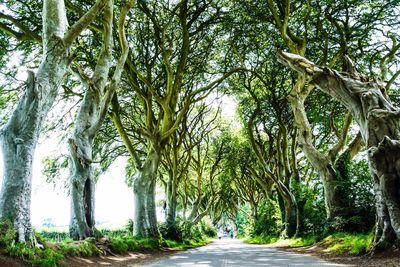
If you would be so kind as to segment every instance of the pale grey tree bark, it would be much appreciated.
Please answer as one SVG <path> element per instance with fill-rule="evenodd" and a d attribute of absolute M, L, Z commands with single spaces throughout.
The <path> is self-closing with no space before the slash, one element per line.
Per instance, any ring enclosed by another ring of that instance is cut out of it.
<path fill-rule="evenodd" d="M 362 137 L 368 152 L 368 157 L 373 178 L 377 213 L 377 221 L 375 239 L 375 248 L 382 248 L 400 239 L 400 187 L 399 183 L 400 175 L 400 110 L 391 103 L 382 92 L 384 88 L 378 81 L 366 79 L 358 74 L 349 58 L 345 57 L 348 73 L 341 73 L 326 67 L 321 67 L 298 55 L 280 52 L 278 56 L 279 61 L 296 71 L 311 77 L 311 82 L 317 86 L 320 90 L 330 95 L 339 101 L 349 109 L 359 126 Z"/>
<path fill-rule="evenodd" d="M 149 237 L 155 237 L 159 236 L 157 225 L 155 198 L 155 187 L 157 179 L 157 173 L 161 158 L 161 153 L 160 149 L 152 144 L 150 144 L 150 149 L 142 167 L 137 168 L 133 180 L 134 204 L 134 215 L 133 219 L 134 225 L 133 230 L 133 234 L 137 236 Z"/>
<path fill-rule="evenodd" d="M 97 61 L 95 69 L 91 78 L 87 77 L 82 70 L 78 72 L 86 91 L 75 121 L 75 127 L 69 142 L 70 153 L 69 158 L 71 205 L 70 236 L 74 239 L 84 239 L 94 235 L 95 219 L 94 213 L 95 193 L 95 185 L 92 160 L 93 154 L 93 140 L 101 127 L 113 95 L 117 88 L 129 50 L 124 27 L 126 15 L 133 5 L 135 1 L 130 1 L 122 10 L 119 21 L 119 33 L 122 52 L 111 80 L 108 79 L 109 71 L 112 66 L 113 38 L 113 0 L 108 0 L 104 13 L 103 45 Z"/>
<path fill-rule="evenodd" d="M 43 5 L 43 51 L 42 60 L 36 74 L 30 71 L 23 95 L 20 99 L 8 122 L 0 131 L 0 137 L 4 163 L 3 183 L 0 195 L 0 216 L 11 220 L 18 231 L 18 240 L 23 241 L 32 237 L 32 229 L 30 219 L 31 186 L 32 174 L 32 165 L 35 148 L 43 122 L 57 95 L 71 60 L 69 52 L 72 44 L 82 30 L 86 28 L 105 4 L 105 0 L 98 0 L 92 8 L 77 22 L 69 30 L 64 1 L 60 0 L 44 0 Z"/>

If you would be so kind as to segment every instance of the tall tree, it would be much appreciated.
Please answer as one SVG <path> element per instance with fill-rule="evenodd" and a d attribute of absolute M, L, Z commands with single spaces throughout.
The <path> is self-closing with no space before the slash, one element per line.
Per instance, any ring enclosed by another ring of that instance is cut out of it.
<path fill-rule="evenodd" d="M 369 12 L 358 12 L 364 1 L 341 2 L 319 1 L 313 6 L 307 0 L 302 7 L 290 0 L 280 1 L 267 0 L 267 5 L 270 12 L 271 20 L 285 45 L 293 54 L 304 55 L 309 50 L 315 55 L 321 55 L 321 63 L 331 67 L 336 66 L 344 54 L 355 54 L 363 51 L 367 45 L 365 41 L 370 40 L 372 31 L 382 23 L 381 17 L 396 3 L 390 1 L 386 3 L 382 1 L 376 1 L 367 7 Z M 334 163 L 340 162 L 339 157 L 353 155 L 361 148 L 359 144 L 361 138 L 356 136 L 352 153 L 340 154 L 340 151 L 344 149 L 350 124 L 350 117 L 344 122 L 342 133 L 337 135 L 337 142 L 327 154 L 319 151 L 313 142 L 313 134 L 310 122 L 305 107 L 306 100 L 314 87 L 307 85 L 305 76 L 300 72 L 295 81 L 289 97 L 298 131 L 298 144 L 313 166 L 319 173 L 324 185 L 326 207 L 328 219 L 335 221 L 341 218 L 348 220 L 352 215 L 350 211 L 349 200 L 343 197 L 343 177 Z M 295 31 L 297 27 L 305 30 L 301 32 Z"/>
<path fill-rule="evenodd" d="M 125 17 L 134 4 L 135 0 L 128 2 L 121 12 L 118 23 L 119 42 L 121 49 L 121 55 L 114 71 L 113 76 L 109 80 L 109 71 L 113 64 L 113 37 L 113 15 L 114 5 L 113 1 L 109 0 L 104 11 L 103 34 L 103 42 L 102 49 L 98 57 L 96 65 L 92 75 L 90 78 L 78 66 L 78 74 L 86 90 L 76 117 L 72 136 L 69 140 L 70 156 L 70 177 L 71 209 L 70 236 L 74 239 L 83 239 L 94 235 L 95 217 L 94 218 L 95 186 L 94 175 L 92 166 L 93 158 L 93 141 L 102 125 L 106 115 L 110 103 L 114 93 L 119 85 L 120 79 L 128 53 L 128 43 L 125 36 Z"/>
<path fill-rule="evenodd" d="M 69 65 L 72 60 L 70 50 L 75 40 L 86 27 L 91 23 L 98 13 L 106 5 L 106 0 L 99 0 L 74 24 L 68 30 L 68 24 L 64 2 L 60 0 L 44 0 L 43 5 L 43 16 L 42 20 L 43 26 L 42 43 L 43 49 L 42 60 L 36 74 L 29 72 L 24 94 L 20 99 L 8 122 L 0 131 L 0 138 L 4 161 L 4 180 L 0 195 L 0 217 L 11 219 L 17 230 L 19 242 L 30 238 L 32 233 L 30 218 L 31 182 L 32 163 L 34 152 L 43 122 L 57 95 Z"/>
<path fill-rule="evenodd" d="M 357 72 L 354 65 L 350 59 L 346 57 L 347 73 L 340 73 L 335 70 L 317 65 L 303 57 L 293 54 L 282 52 L 277 55 L 281 62 L 292 69 L 304 75 L 311 77 L 311 82 L 316 85 L 319 89 L 335 98 L 348 108 L 359 125 L 362 136 L 368 152 L 368 157 L 373 178 L 377 212 L 378 217 L 375 236 L 375 249 L 384 248 L 400 238 L 400 204 L 399 185 L 400 173 L 399 158 L 400 153 L 399 116 L 400 112 L 383 93 L 385 88 L 376 80 L 367 80 Z"/>
<path fill-rule="evenodd" d="M 207 61 L 214 52 L 215 46 L 211 38 L 218 35 L 219 29 L 214 25 L 221 14 L 221 7 L 219 1 L 211 1 L 193 2 L 185 0 L 176 2 L 164 1 L 143 1 L 139 0 L 138 7 L 143 13 L 142 17 L 135 18 L 135 36 L 131 42 L 135 48 L 135 53 L 131 53 L 127 61 L 127 67 L 128 85 L 133 92 L 127 91 L 127 95 L 138 97 L 141 102 L 141 110 L 145 115 L 137 132 L 146 140 L 145 151 L 146 156 L 142 158 L 137 152 L 134 144 L 121 117 L 123 111 L 115 97 L 113 104 L 113 120 L 128 151 L 134 162 L 137 170 L 133 179 L 135 209 L 134 216 L 134 235 L 157 237 L 158 233 L 155 206 L 155 188 L 160 161 L 166 146 L 179 127 L 192 104 L 205 98 L 213 89 L 239 69 L 234 69 L 227 71 L 209 83 L 205 82 L 216 77 L 207 73 L 213 63 Z"/>
<path fill-rule="evenodd" d="M 191 108 L 185 116 L 179 128 L 172 137 L 170 142 L 166 147 L 163 159 L 163 165 L 167 172 L 166 191 L 166 226 L 169 233 L 167 234 L 174 238 L 174 234 L 177 230 L 176 219 L 178 200 L 178 190 L 184 177 L 188 175 L 189 168 L 193 162 L 193 155 L 192 155 L 194 148 L 198 146 L 202 139 L 209 134 L 213 126 L 213 122 L 217 120 L 219 112 L 216 112 L 216 115 L 209 119 L 211 110 L 209 102 L 208 104 L 204 101 L 196 105 L 191 105 Z"/>

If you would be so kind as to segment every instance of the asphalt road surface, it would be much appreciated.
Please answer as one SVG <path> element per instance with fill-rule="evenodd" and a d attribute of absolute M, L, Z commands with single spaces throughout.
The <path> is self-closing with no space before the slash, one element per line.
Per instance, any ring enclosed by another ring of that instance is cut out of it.
<path fill-rule="evenodd" d="M 237 239 L 223 238 L 206 246 L 177 253 L 168 257 L 152 263 L 146 266 L 159 267 L 195 266 L 198 267 L 221 267 L 236 266 L 240 267 L 273 266 L 277 267 L 282 266 L 286 267 L 291 266 L 296 267 L 301 266 L 305 267 L 328 266 L 347 266 L 345 265 L 330 263 L 315 257 L 281 251 L 261 245 L 255 245 L 247 244 Z"/>

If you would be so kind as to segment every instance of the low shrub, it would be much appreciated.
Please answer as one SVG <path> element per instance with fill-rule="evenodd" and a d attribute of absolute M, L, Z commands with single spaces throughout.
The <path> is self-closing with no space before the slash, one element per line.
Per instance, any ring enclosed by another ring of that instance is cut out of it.
<path fill-rule="evenodd" d="M 0 220 L 0 248 L 6 248 L 6 247 L 14 242 L 17 236 L 17 233 L 11 221 L 7 219 L 4 219 Z"/>
<path fill-rule="evenodd" d="M 177 222 L 174 226 L 172 226 L 168 225 L 168 224 L 164 222 L 158 224 L 158 228 L 162 237 L 166 239 L 178 241 L 182 241 L 183 239 L 183 230 Z"/>
<path fill-rule="evenodd" d="M 21 259 L 25 262 L 34 266 L 51 267 L 57 266 L 57 263 L 64 258 L 63 254 L 59 252 L 49 248 L 41 249 L 37 247 L 32 247 L 26 243 L 17 243 L 7 246 L 7 252 L 10 256 Z"/>
<path fill-rule="evenodd" d="M 117 237 L 116 238 L 112 238 L 110 244 L 110 249 L 114 252 L 119 254 L 123 254 L 127 252 L 129 250 L 129 246 L 126 241 L 121 238 Z"/>
<path fill-rule="evenodd" d="M 129 251 L 145 250 L 149 250 L 156 249 L 160 247 L 160 242 L 156 239 L 135 237 L 131 235 L 126 235 L 122 236 L 117 236 L 110 238 L 110 249 L 114 252 L 119 254 L 123 254 Z"/>
<path fill-rule="evenodd" d="M 54 231 L 49 231 L 45 230 L 47 231 L 42 231 L 38 232 L 38 234 L 48 241 L 57 242 L 61 242 L 69 239 L 69 234 L 68 232 Z"/>
<path fill-rule="evenodd" d="M 205 235 L 210 238 L 214 238 L 217 237 L 217 231 L 215 227 L 210 223 L 208 222 L 202 221 L 200 224 L 201 229 L 204 234 Z"/>

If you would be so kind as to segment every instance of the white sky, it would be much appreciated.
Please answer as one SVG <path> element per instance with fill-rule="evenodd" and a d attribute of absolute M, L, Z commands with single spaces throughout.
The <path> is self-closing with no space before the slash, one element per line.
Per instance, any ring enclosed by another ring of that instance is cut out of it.
<path fill-rule="evenodd" d="M 43 158 L 52 154 L 55 151 L 47 148 L 51 147 L 56 148 L 55 141 L 51 139 L 39 144 L 35 153 L 33 168 L 32 187 L 31 217 L 33 226 L 40 226 L 46 218 L 51 218 L 52 222 L 59 226 L 68 225 L 70 216 L 70 199 L 66 192 L 59 188 L 55 188 L 53 184 L 46 183 L 45 178 L 41 173 L 42 165 L 41 163 Z M 114 164 L 110 166 L 110 170 L 102 175 L 99 179 L 96 189 L 96 207 L 95 213 L 97 222 L 111 222 L 118 225 L 124 225 L 133 213 L 133 196 L 132 189 L 127 187 L 124 181 L 124 171 L 126 159 L 122 158 L 117 160 Z M 0 173 L 3 173 L 3 165 L 1 151 L 0 152 Z"/>

